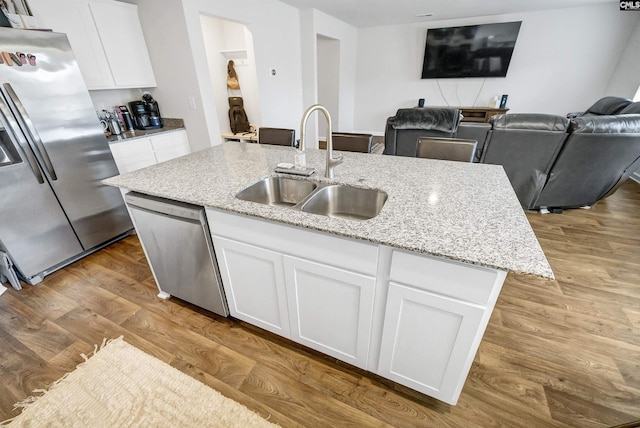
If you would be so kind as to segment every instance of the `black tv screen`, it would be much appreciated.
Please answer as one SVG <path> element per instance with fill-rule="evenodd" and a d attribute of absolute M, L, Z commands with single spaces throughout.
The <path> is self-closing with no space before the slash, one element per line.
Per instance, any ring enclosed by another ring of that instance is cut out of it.
<path fill-rule="evenodd" d="M 493 77 L 505 77 L 512 55 L 522 21 L 512 22 L 429 29 L 427 34 L 422 74 L 422 79 L 435 78 Z"/>

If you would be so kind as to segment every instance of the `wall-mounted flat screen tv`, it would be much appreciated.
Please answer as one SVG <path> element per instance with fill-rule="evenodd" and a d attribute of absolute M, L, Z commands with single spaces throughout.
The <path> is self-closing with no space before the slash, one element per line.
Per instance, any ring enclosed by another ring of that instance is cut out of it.
<path fill-rule="evenodd" d="M 429 29 L 427 34 L 422 74 L 422 79 L 435 78 L 493 77 L 505 77 L 513 52 L 522 21 L 454 27 Z"/>

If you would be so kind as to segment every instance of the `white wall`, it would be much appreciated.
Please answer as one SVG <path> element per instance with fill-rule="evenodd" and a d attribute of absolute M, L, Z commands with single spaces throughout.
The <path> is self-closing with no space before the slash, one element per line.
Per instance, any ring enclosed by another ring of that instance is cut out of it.
<path fill-rule="evenodd" d="M 296 128 L 302 113 L 302 92 L 300 30 L 299 10 L 275 0 L 238 0 L 231 2 L 200 0 L 183 0 L 182 4 L 193 62 L 199 93 L 203 101 L 203 110 L 210 139 L 214 144 L 220 142 L 220 128 L 213 93 L 221 89 L 213 89 L 210 79 L 200 20 L 201 13 L 244 24 L 253 36 L 258 94 L 262 124 L 275 127 Z M 276 70 L 275 76 L 270 73 L 271 68 Z"/>
<path fill-rule="evenodd" d="M 636 13 L 638 19 L 633 32 L 629 38 L 622 56 L 621 56 L 607 89 L 607 95 L 618 96 L 633 99 L 640 87 L 640 14 Z"/>
<path fill-rule="evenodd" d="M 638 17 L 632 13 L 621 13 L 613 2 L 604 5 L 433 22 L 426 24 L 361 28 L 358 35 L 358 58 L 354 128 L 364 131 L 382 133 L 388 116 L 393 115 L 398 108 L 416 106 L 418 98 L 426 98 L 426 105 L 437 106 L 447 105 L 488 106 L 492 97 L 502 94 L 509 94 L 508 105 L 510 112 L 534 112 L 564 115 L 568 112 L 583 110 L 607 93 L 607 87 Z M 522 24 L 508 73 L 506 78 L 420 79 L 427 28 L 432 28 L 520 20 Z"/>
<path fill-rule="evenodd" d="M 184 119 L 190 145 L 193 152 L 210 146 L 209 132 L 205 120 L 202 101 L 194 65 L 191 59 L 193 55 L 185 26 L 185 20 L 180 0 L 137 0 L 139 17 L 145 38 L 157 83 L 157 88 L 152 91 L 154 98 L 158 101 L 163 117 Z M 194 99 L 196 108 L 192 110 L 189 106 L 189 97 Z M 200 56 L 204 59 L 204 51 Z"/>

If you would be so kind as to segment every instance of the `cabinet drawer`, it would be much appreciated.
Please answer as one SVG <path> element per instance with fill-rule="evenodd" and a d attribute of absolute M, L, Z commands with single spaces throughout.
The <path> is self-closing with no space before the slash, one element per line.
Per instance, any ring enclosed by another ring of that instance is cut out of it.
<path fill-rule="evenodd" d="M 495 287 L 499 289 L 507 272 L 483 267 L 400 251 L 394 250 L 392 256 L 390 279 L 402 283 L 421 289 L 462 300 L 484 305 L 490 301 Z"/>
<path fill-rule="evenodd" d="M 144 168 L 156 164 L 155 159 L 151 156 L 144 154 L 142 155 L 132 156 L 120 159 L 116 159 L 116 164 L 121 175 L 122 174 Z"/>
<path fill-rule="evenodd" d="M 187 139 L 186 132 L 181 130 L 173 132 L 165 133 L 159 135 L 155 135 L 150 138 L 154 151 L 162 151 L 166 150 L 169 151 L 184 150 L 186 149 L 188 154 L 189 147 Z"/>
<path fill-rule="evenodd" d="M 212 234 L 218 235 L 265 248 L 287 255 L 302 256 L 310 260 L 368 275 L 375 276 L 377 268 L 378 249 L 377 245 L 354 240 L 327 233 L 314 231 L 291 225 L 231 213 L 215 209 L 207 208 L 207 216 Z"/>
<path fill-rule="evenodd" d="M 115 143 L 111 143 L 109 146 L 112 153 L 116 160 L 124 158 L 145 155 L 153 157 L 153 154 L 150 140 L 147 138 L 133 140 Z"/>

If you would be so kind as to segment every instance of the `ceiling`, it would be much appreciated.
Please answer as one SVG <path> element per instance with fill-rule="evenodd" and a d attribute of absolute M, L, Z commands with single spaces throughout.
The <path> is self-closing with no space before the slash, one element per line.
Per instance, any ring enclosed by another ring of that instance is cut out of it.
<path fill-rule="evenodd" d="M 576 7 L 607 3 L 618 11 L 618 0 L 280 0 L 285 3 L 300 8 L 314 8 L 357 27 L 406 24 L 481 16 L 552 9 Z M 417 14 L 433 13 L 432 17 L 416 17 Z"/>

